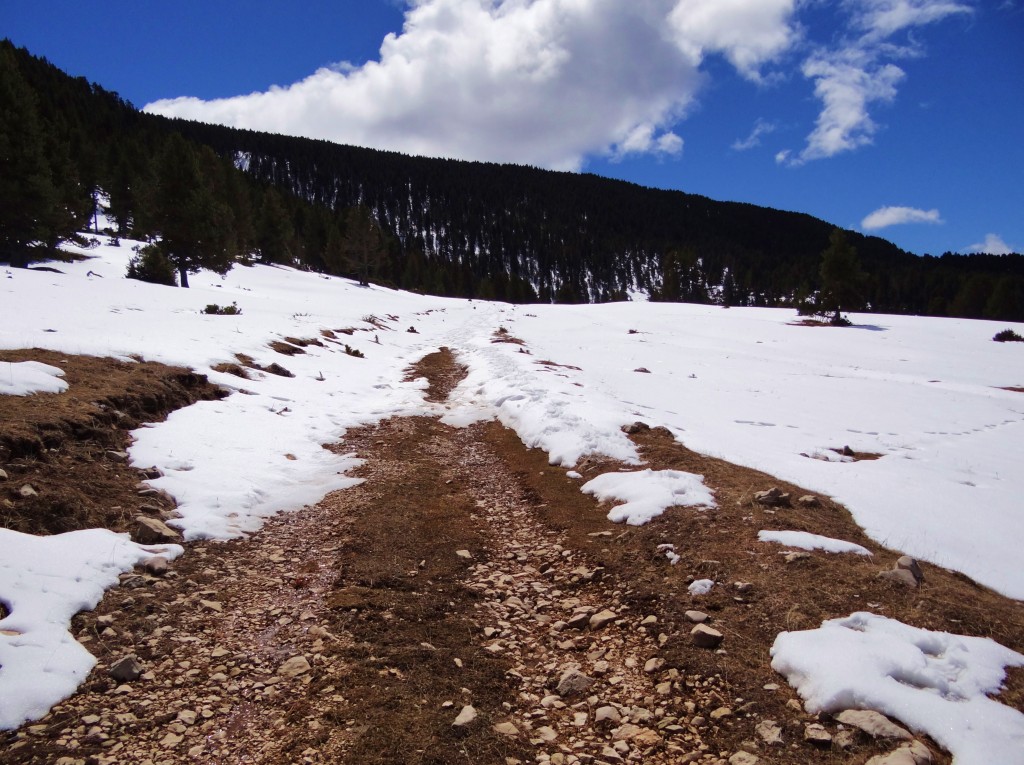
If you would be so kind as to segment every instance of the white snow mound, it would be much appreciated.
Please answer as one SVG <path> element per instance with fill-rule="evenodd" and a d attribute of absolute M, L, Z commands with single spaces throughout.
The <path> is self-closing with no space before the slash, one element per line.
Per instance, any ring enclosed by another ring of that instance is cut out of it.
<path fill-rule="evenodd" d="M 715 507 L 714 495 L 703 483 L 703 476 L 675 470 L 646 470 L 641 471 L 615 472 L 602 474 L 583 485 L 580 491 L 593 495 L 600 501 L 622 501 L 607 514 L 610 521 L 625 522 L 630 525 L 643 525 L 672 506 L 688 506 Z"/>
<path fill-rule="evenodd" d="M 918 732 L 930 735 L 938 744 L 953 754 L 955 765 L 1024 765 L 1024 714 L 987 696 L 999 692 L 1007 666 L 1024 666 L 1024 656 L 989 639 L 925 630 L 870 613 L 858 612 L 847 617 L 825 621 L 819 629 L 779 633 L 771 650 L 773 669 L 785 676 L 803 699 L 809 713 L 834 712 L 850 708 L 871 709 L 894 718 Z"/>
<path fill-rule="evenodd" d="M 35 361 L 0 363 L 0 395 L 11 395 L 24 396 L 39 392 L 56 393 L 61 393 L 68 389 L 68 383 L 61 379 L 65 373 L 60 368 Z"/>
<path fill-rule="evenodd" d="M 807 532 L 788 530 L 783 531 L 761 530 L 758 534 L 759 541 L 766 542 L 774 542 L 792 548 L 804 550 L 823 550 L 829 553 L 853 553 L 866 556 L 872 556 L 871 552 L 862 546 L 855 543 Z"/>

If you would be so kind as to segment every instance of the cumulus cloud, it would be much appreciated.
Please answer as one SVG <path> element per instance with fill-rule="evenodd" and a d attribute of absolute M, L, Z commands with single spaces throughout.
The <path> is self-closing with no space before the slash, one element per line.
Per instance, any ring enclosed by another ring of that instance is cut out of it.
<path fill-rule="evenodd" d="M 901 206 L 887 206 L 878 209 L 866 216 L 861 223 L 862 230 L 876 230 L 895 225 L 910 224 L 940 224 L 944 222 L 937 209 L 925 210 Z"/>
<path fill-rule="evenodd" d="M 707 55 L 723 55 L 745 79 L 760 81 L 762 68 L 786 52 L 798 37 L 794 16 L 796 0 L 439 0 L 411 0 L 400 33 L 386 36 L 377 59 L 360 66 L 342 64 L 326 67 L 295 84 L 249 95 L 206 101 L 188 97 L 155 101 L 145 110 L 164 115 L 431 156 L 525 163 L 560 169 L 578 169 L 588 155 L 603 154 L 618 159 L 635 154 L 679 155 L 684 140 L 671 129 L 687 113 L 704 79 L 700 67 Z"/>
<path fill-rule="evenodd" d="M 801 69 L 804 77 L 814 81 L 814 93 L 823 105 L 814 129 L 808 136 L 805 147 L 799 154 L 787 154 L 784 162 L 793 165 L 834 156 L 872 143 L 878 127 L 870 112 L 871 105 L 893 101 L 897 93 L 896 87 L 906 74 L 888 59 L 921 55 L 921 48 L 913 41 L 900 46 L 893 39 L 896 34 L 956 15 L 971 14 L 972 8 L 965 3 L 952 0 L 844 0 L 842 6 L 850 16 L 850 26 L 859 36 L 842 41 L 837 47 L 818 49 L 805 59 Z"/>
<path fill-rule="evenodd" d="M 998 235 L 993 233 L 988 233 L 983 242 L 971 245 L 968 249 L 968 252 L 984 253 L 996 255 L 1004 255 L 1013 253 L 1015 250 Z"/>
<path fill-rule="evenodd" d="M 732 144 L 731 148 L 736 151 L 745 151 L 756 147 L 761 144 L 761 137 L 775 131 L 776 127 L 774 123 L 768 122 L 762 119 L 758 119 L 755 124 L 751 132 L 746 138 L 737 140 Z"/>

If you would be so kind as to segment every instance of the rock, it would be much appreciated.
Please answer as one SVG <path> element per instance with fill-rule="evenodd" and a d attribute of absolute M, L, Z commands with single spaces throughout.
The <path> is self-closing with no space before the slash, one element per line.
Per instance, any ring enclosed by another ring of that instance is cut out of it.
<path fill-rule="evenodd" d="M 755 765 L 761 760 L 757 756 L 748 752 L 740 751 L 731 756 L 728 761 L 729 765 Z"/>
<path fill-rule="evenodd" d="M 129 455 L 126 451 L 111 450 L 105 451 L 105 456 L 111 461 L 119 463 L 125 463 L 129 460 Z"/>
<path fill-rule="evenodd" d="M 460 558 L 470 560 L 473 558 L 472 554 L 469 550 L 463 549 L 459 549 L 461 550 L 457 550 L 455 554 Z"/>
<path fill-rule="evenodd" d="M 470 705 L 466 705 L 462 709 L 452 724 L 455 727 L 465 727 L 477 719 L 477 713 L 474 707 Z"/>
<path fill-rule="evenodd" d="M 120 659 L 109 667 L 108 671 L 108 675 L 120 683 L 126 683 L 131 682 L 139 678 L 143 670 L 137 658 L 134 654 L 129 654 Z"/>
<path fill-rule="evenodd" d="M 933 762 L 931 751 L 923 744 L 918 741 L 914 741 L 909 744 L 905 744 L 895 751 L 882 755 L 877 755 L 868 760 L 866 765 L 929 765 Z"/>
<path fill-rule="evenodd" d="M 612 737 L 616 741 L 621 740 L 626 741 L 630 740 L 640 733 L 643 729 L 641 727 L 631 723 L 626 723 L 615 730 Z"/>
<path fill-rule="evenodd" d="M 303 655 L 297 655 L 284 662 L 278 669 L 278 674 L 287 677 L 296 677 L 311 671 L 311 666 L 308 660 Z"/>
<path fill-rule="evenodd" d="M 782 728 L 776 721 L 767 719 L 762 721 L 755 727 L 755 733 L 765 744 L 770 746 L 783 743 L 782 732 Z"/>
<path fill-rule="evenodd" d="M 691 622 L 697 624 L 705 623 L 709 618 L 708 614 L 697 610 L 687 610 L 684 614 L 685 618 Z"/>
<path fill-rule="evenodd" d="M 907 741 L 913 740 L 913 737 L 909 731 L 892 722 L 888 718 L 873 710 L 846 710 L 836 715 L 835 719 L 839 722 L 862 730 L 873 738 L 890 738 Z"/>
<path fill-rule="evenodd" d="M 165 575 L 169 569 L 168 559 L 162 556 L 153 556 L 145 560 L 142 565 L 144 570 L 151 575 L 161 577 Z"/>
<path fill-rule="evenodd" d="M 608 705 L 597 708 L 594 719 L 596 724 L 609 724 L 613 725 L 618 724 L 621 720 L 621 716 L 618 710 L 614 707 Z"/>
<path fill-rule="evenodd" d="M 590 623 L 590 614 L 585 612 L 574 614 L 566 623 L 566 629 L 583 629 Z"/>
<path fill-rule="evenodd" d="M 832 736 L 821 723 L 812 723 L 805 726 L 804 733 L 804 740 L 809 743 L 824 748 L 831 748 Z"/>
<path fill-rule="evenodd" d="M 821 500 L 815 495 L 803 495 L 797 499 L 797 504 L 803 507 L 821 507 Z"/>
<path fill-rule="evenodd" d="M 833 739 L 833 747 L 845 751 L 852 749 L 856 743 L 856 736 L 855 731 L 848 729 L 838 730 Z"/>
<path fill-rule="evenodd" d="M 543 743 L 550 743 L 554 741 L 559 737 L 557 733 L 551 726 L 543 726 L 535 730 L 536 737 Z"/>
<path fill-rule="evenodd" d="M 733 710 L 729 707 L 725 706 L 721 706 L 712 711 L 709 716 L 713 721 L 717 721 L 727 717 L 733 717 Z"/>
<path fill-rule="evenodd" d="M 575 668 L 568 668 L 561 676 L 555 691 L 561 696 L 564 697 L 583 692 L 587 690 L 595 683 L 594 679 L 581 672 Z"/>
<path fill-rule="evenodd" d="M 771 507 L 785 505 L 789 503 L 790 499 L 790 494 L 781 491 L 778 487 L 773 487 L 768 490 L 755 492 L 753 497 L 755 502 L 762 505 Z"/>
<path fill-rule="evenodd" d="M 650 674 L 658 672 L 664 667 L 665 660 L 659 657 L 654 657 L 646 661 L 644 668 L 644 672 Z"/>
<path fill-rule="evenodd" d="M 792 551 L 784 553 L 784 560 L 786 564 L 808 559 L 812 557 L 810 553 L 803 551 Z"/>
<path fill-rule="evenodd" d="M 894 569 L 899 570 L 905 570 L 910 572 L 919 584 L 924 580 L 923 572 L 918 561 L 910 556 L 902 556 L 894 563 Z"/>
<path fill-rule="evenodd" d="M 741 594 L 746 594 L 750 593 L 753 589 L 753 584 L 749 582 L 735 582 L 734 586 L 737 592 Z"/>
<path fill-rule="evenodd" d="M 657 746 L 662 743 L 662 738 L 656 731 L 649 729 L 643 729 L 632 738 L 632 743 L 637 746 L 643 748 L 647 748 Z"/>
<path fill-rule="evenodd" d="M 136 516 L 132 535 L 135 542 L 145 545 L 173 543 L 181 540 L 180 534 L 158 519 L 145 516 Z"/>
<path fill-rule="evenodd" d="M 26 499 L 38 496 L 38 493 L 34 486 L 30 484 L 24 484 L 18 489 L 18 494 L 21 498 Z"/>
<path fill-rule="evenodd" d="M 6 471 L 2 469 L 0 469 L 0 481 L 7 481 L 8 479 L 8 475 Z"/>
<path fill-rule="evenodd" d="M 606 609 L 590 617 L 589 622 L 590 629 L 596 630 L 600 629 L 610 623 L 615 621 L 618 617 L 613 611 Z"/>
<path fill-rule="evenodd" d="M 521 733 L 516 726 L 510 722 L 497 723 L 492 727 L 493 731 L 498 734 L 509 737 L 516 737 Z"/>
<path fill-rule="evenodd" d="M 637 421 L 630 425 L 624 426 L 623 430 L 630 435 L 648 431 L 650 430 L 650 426 L 643 422 Z"/>
<path fill-rule="evenodd" d="M 901 568 L 894 569 L 883 571 L 878 574 L 878 577 L 894 583 L 912 588 L 918 587 L 918 580 L 910 570 Z"/>
<path fill-rule="evenodd" d="M 205 599 L 200 599 L 199 603 L 203 607 L 209 610 L 214 611 L 220 613 L 223 609 L 223 604 L 219 602 Z"/>
<path fill-rule="evenodd" d="M 722 633 L 703 624 L 698 624 L 690 631 L 691 640 L 694 645 L 704 648 L 717 648 L 724 639 Z"/>

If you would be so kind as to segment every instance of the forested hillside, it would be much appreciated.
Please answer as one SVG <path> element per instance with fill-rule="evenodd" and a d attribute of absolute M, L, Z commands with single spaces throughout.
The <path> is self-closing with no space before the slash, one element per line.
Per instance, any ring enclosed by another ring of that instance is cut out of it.
<path fill-rule="evenodd" d="M 807 215 L 709 199 L 676 191 L 655 190 L 585 174 L 559 173 L 518 166 L 430 159 L 143 115 L 113 93 L 65 73 L 5 41 L 0 46 L 0 257 L 18 265 L 49 255 L 60 240 L 86 228 L 103 193 L 119 233 L 155 241 L 138 256 L 135 275 L 171 283 L 204 266 L 224 271 L 237 261 L 256 259 L 443 295 L 531 301 L 583 302 L 624 299 L 631 292 L 646 292 L 654 299 L 746 305 L 795 305 L 821 287 L 820 262 L 834 226 Z M 921 258 L 880 239 L 846 231 L 867 276 L 861 291 L 866 306 L 874 311 L 1024 320 L 1024 257 L 951 254 Z"/>

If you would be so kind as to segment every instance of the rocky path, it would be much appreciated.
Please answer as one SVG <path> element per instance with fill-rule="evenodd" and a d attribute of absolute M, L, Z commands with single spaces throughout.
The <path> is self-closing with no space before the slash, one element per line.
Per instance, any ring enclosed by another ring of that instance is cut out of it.
<path fill-rule="evenodd" d="M 655 433 L 638 436 L 649 460 L 705 474 L 717 493 L 722 512 L 715 516 L 688 513 L 638 530 L 612 525 L 574 482 L 493 422 L 456 430 L 431 417 L 396 419 L 348 434 L 340 449 L 364 457 L 363 484 L 269 521 L 256 536 L 227 543 L 196 543 L 170 571 L 129 573 L 95 611 L 77 616 L 72 629 L 101 662 L 78 694 L 0 742 L 0 761 L 73 765 L 204 763 L 715 763 L 860 762 L 894 747 L 837 720 L 806 715 L 788 688 L 768 669 L 767 644 L 780 628 L 797 628 L 846 607 L 850 597 L 888 598 L 891 608 L 921 609 L 927 597 L 876 580 L 877 566 L 858 560 L 820 568 L 821 555 L 786 564 L 775 550 L 754 554 L 745 540 L 762 523 L 748 491 L 758 478 L 685 453 Z M 460 374 L 450 353 L 428 356 L 415 372 L 430 379 L 429 398 L 440 404 Z M 696 603 L 685 587 L 705 574 L 726 585 Z M 614 467 L 592 461 L 577 468 L 593 474 Z M 662 545 L 674 543 L 681 564 L 672 566 Z M 926 762 L 949 762 L 934 746 Z M 960 599 L 957 616 L 972 615 Z"/>

